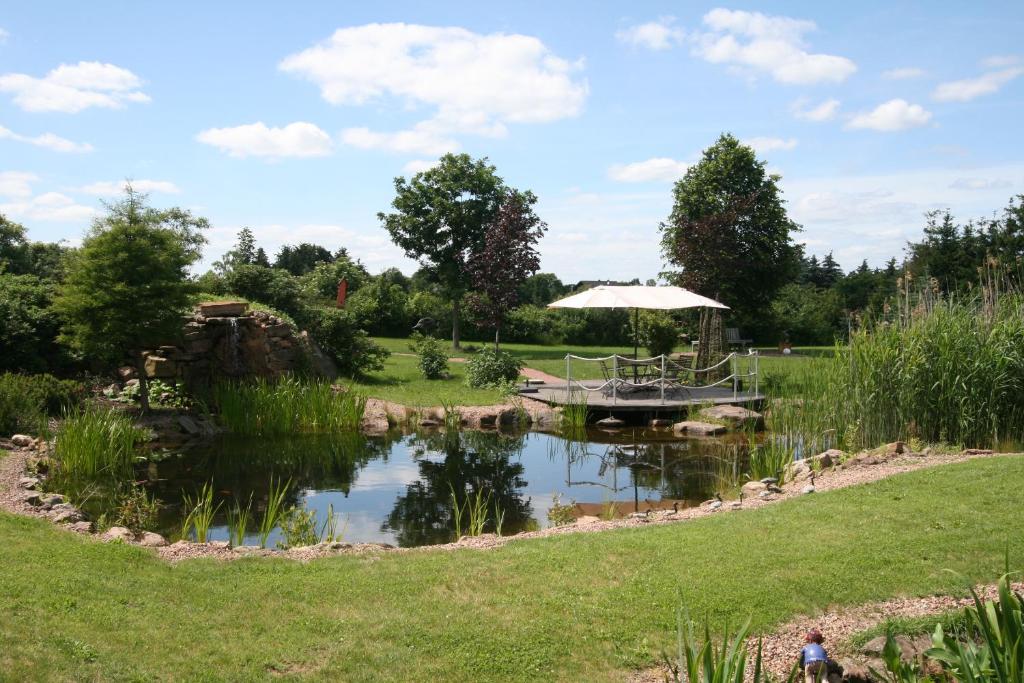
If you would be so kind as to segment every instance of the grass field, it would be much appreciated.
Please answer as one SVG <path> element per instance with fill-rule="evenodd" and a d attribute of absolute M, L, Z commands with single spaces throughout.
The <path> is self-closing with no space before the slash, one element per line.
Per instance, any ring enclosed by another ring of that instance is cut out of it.
<path fill-rule="evenodd" d="M 492 551 L 424 552 L 324 559 L 304 565 L 284 560 L 190 561 L 171 567 L 140 548 L 92 543 L 40 521 L 0 513 L 0 680 L 259 680 L 277 678 L 324 680 L 622 680 L 631 669 L 652 665 L 671 636 L 677 592 L 695 617 L 709 616 L 715 627 L 753 617 L 753 628 L 762 630 L 802 612 L 905 595 L 955 590 L 959 583 L 947 568 L 989 582 L 1000 574 L 1006 549 L 1015 568 L 1024 560 L 1024 539 L 1018 532 L 1020 491 L 1024 484 L 1024 456 L 973 461 L 899 476 L 867 486 L 802 497 L 760 510 L 723 514 L 683 524 L 517 542 Z"/>

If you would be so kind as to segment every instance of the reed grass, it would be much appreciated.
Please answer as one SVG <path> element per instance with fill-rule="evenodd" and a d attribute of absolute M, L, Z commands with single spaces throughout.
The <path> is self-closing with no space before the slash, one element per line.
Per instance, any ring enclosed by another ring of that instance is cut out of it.
<path fill-rule="evenodd" d="M 222 424 L 235 433 L 260 436 L 279 435 L 303 432 L 324 433 L 355 430 L 359 427 L 365 410 L 366 398 L 360 392 L 338 391 L 328 382 L 286 377 L 277 381 L 261 378 L 251 382 L 227 382 L 216 385 L 212 393 L 213 402 L 219 412 Z"/>
<path fill-rule="evenodd" d="M 582 429 L 586 427 L 590 412 L 586 393 L 582 391 L 570 391 L 567 398 L 567 402 L 562 406 L 561 415 L 562 426 L 571 431 Z"/>
<path fill-rule="evenodd" d="M 770 437 L 761 443 L 750 441 L 750 447 L 747 478 L 755 482 L 768 477 L 778 478 L 780 486 L 784 482 L 787 466 L 793 462 L 793 450 L 787 446 L 784 441 Z"/>
<path fill-rule="evenodd" d="M 328 508 L 327 516 L 320 530 L 319 535 L 320 542 L 330 543 L 342 541 L 347 531 L 349 519 L 347 515 L 339 531 L 337 521 L 332 502 Z"/>
<path fill-rule="evenodd" d="M 441 403 L 444 415 L 444 422 L 445 430 L 449 432 L 457 432 L 461 427 L 461 413 L 459 409 L 453 401 L 442 400 Z"/>
<path fill-rule="evenodd" d="M 488 510 L 492 496 L 490 492 L 485 492 L 483 488 L 478 488 L 475 494 L 467 495 L 461 503 L 454 488 L 449 485 L 453 511 L 452 516 L 454 524 L 456 541 L 462 537 L 463 523 L 465 522 L 466 536 L 478 536 L 482 534 L 489 519 Z M 501 513 L 502 523 L 505 515 Z"/>
<path fill-rule="evenodd" d="M 233 507 L 228 510 L 227 522 L 229 535 L 229 544 L 235 547 L 244 545 L 246 533 L 251 515 L 252 503 L 252 494 L 251 494 L 244 510 L 239 503 L 235 500 Z"/>
<path fill-rule="evenodd" d="M 214 491 L 212 482 L 207 481 L 195 497 L 183 493 L 183 503 L 187 513 L 182 526 L 182 535 L 185 539 L 191 536 L 197 543 L 206 543 L 214 518 L 222 503 L 214 504 Z"/>
<path fill-rule="evenodd" d="M 284 505 L 291 482 L 291 478 L 284 482 L 271 478 L 267 505 L 260 522 L 258 529 L 260 547 L 265 549 L 271 533 L 278 525 L 285 511 Z"/>
<path fill-rule="evenodd" d="M 133 425 L 129 417 L 117 410 L 92 408 L 67 414 L 58 426 L 55 437 L 54 455 L 59 464 L 55 477 L 55 485 L 63 492 L 73 497 L 99 483 L 123 484 L 131 480 L 137 445 L 145 439 L 145 432 Z"/>

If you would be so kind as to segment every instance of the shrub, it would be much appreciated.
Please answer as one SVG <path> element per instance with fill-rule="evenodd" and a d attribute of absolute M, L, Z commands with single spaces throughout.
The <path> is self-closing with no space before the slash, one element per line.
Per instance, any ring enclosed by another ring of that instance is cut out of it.
<path fill-rule="evenodd" d="M 383 369 L 385 359 L 390 355 L 387 350 L 374 343 L 364 331 L 358 327 L 354 318 L 348 311 L 334 308 L 322 308 L 312 311 L 309 330 L 319 345 L 335 362 L 340 372 L 348 377 L 376 370 Z"/>
<path fill-rule="evenodd" d="M 48 374 L 34 375 L 25 375 L 6 373 L 0 375 L 0 433 L 12 433 L 20 430 L 27 431 L 39 428 L 40 422 L 48 416 L 57 416 L 78 407 L 86 394 L 83 384 L 69 380 L 60 380 Z"/>
<path fill-rule="evenodd" d="M 426 379 L 440 379 L 446 377 L 448 373 L 448 359 L 441 342 L 437 338 L 416 333 L 409 347 L 418 357 L 418 366 Z"/>
<path fill-rule="evenodd" d="M 3 322 L 0 328 L 0 371 L 6 370 L 37 371 L 58 369 L 69 365 L 69 358 L 66 348 L 57 343 L 60 324 L 59 316 L 52 307 L 54 285 L 31 275 L 16 275 L 0 272 L 0 318 Z"/>
<path fill-rule="evenodd" d="M 668 315 L 661 313 L 647 313 L 640 319 L 640 338 L 651 357 L 670 354 L 673 350 L 678 340 L 679 331 L 677 325 Z"/>
<path fill-rule="evenodd" d="M 522 361 L 508 353 L 490 348 L 486 348 L 474 355 L 466 364 L 466 376 L 468 385 L 475 388 L 496 387 L 507 381 L 515 381 L 518 377 L 522 367 Z"/>
<path fill-rule="evenodd" d="M 301 299 L 302 294 L 298 280 L 283 270 L 255 265 L 243 265 L 234 269 L 225 279 L 228 290 L 247 299 L 258 301 L 285 312 L 294 318 L 300 320 L 304 317 L 305 307 Z"/>
<path fill-rule="evenodd" d="M 105 529 L 115 526 L 124 526 L 136 534 L 154 528 L 157 523 L 160 505 L 155 497 L 150 496 L 142 486 L 132 483 L 119 491 L 113 498 L 106 512 L 101 515 L 97 523 L 98 529 Z"/>

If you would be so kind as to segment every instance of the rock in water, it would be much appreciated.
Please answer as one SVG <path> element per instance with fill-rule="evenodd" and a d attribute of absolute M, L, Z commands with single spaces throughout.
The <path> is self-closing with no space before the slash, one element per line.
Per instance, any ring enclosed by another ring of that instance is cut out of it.
<path fill-rule="evenodd" d="M 626 423 L 622 420 L 614 417 L 609 417 L 598 421 L 596 426 L 607 428 L 619 428 L 623 427 Z"/>

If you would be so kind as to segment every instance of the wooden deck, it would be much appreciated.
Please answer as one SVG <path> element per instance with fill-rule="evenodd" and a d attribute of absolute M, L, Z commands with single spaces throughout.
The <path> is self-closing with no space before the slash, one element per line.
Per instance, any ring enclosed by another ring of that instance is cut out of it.
<path fill-rule="evenodd" d="M 586 391 L 587 405 L 593 409 L 614 413 L 618 412 L 673 413 L 690 406 L 706 404 L 722 405 L 726 404 L 759 407 L 766 397 L 762 394 L 749 391 L 741 391 L 734 394 L 731 387 L 695 387 L 687 390 L 667 392 L 663 402 L 659 390 L 613 396 L 597 390 Z M 552 384 L 532 385 L 520 391 L 522 396 L 556 406 L 568 403 L 567 384 Z M 600 379 L 581 382 L 587 389 L 595 389 L 603 383 Z M 573 392 L 578 402 L 580 391 L 575 382 Z"/>

